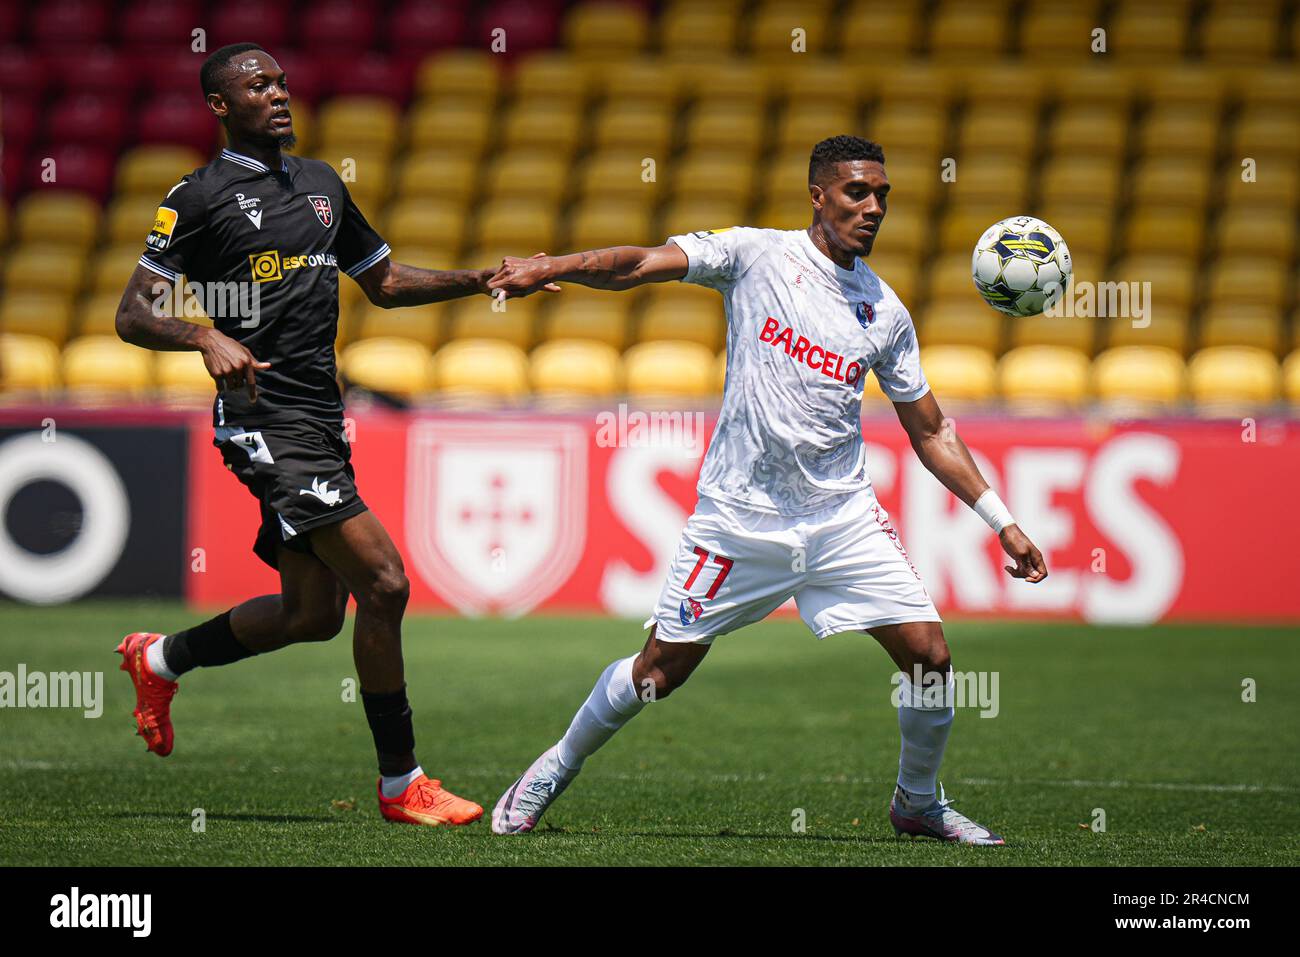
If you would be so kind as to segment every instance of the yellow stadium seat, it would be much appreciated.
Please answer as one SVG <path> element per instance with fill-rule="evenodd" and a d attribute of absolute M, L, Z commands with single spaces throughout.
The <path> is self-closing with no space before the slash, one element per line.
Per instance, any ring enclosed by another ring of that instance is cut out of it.
<path fill-rule="evenodd" d="M 1062 154 L 1045 163 L 1040 178 L 1040 193 L 1045 203 L 1075 203 L 1079 204 L 1100 203 L 1110 204 L 1119 196 L 1121 188 L 1121 170 L 1118 157 L 1108 156 Z"/>
<path fill-rule="evenodd" d="M 1300 151 L 1300 117 L 1289 111 L 1283 111 L 1271 106 L 1247 106 L 1240 114 L 1232 133 L 1232 154 L 1237 157 L 1257 157 L 1261 155 L 1278 155 L 1288 157 L 1293 164 Z"/>
<path fill-rule="evenodd" d="M 27 292 L 72 295 L 79 291 L 86 273 L 86 261 L 81 252 L 63 246 L 31 243 L 10 248 L 5 255 L 0 274 L 5 290 L 9 292 Z"/>
<path fill-rule="evenodd" d="M 69 255 L 80 256 L 96 241 L 100 214 L 99 204 L 83 193 L 50 190 L 30 193 L 17 203 L 14 214 L 14 238 L 20 243 L 43 244 L 69 248 Z"/>
<path fill-rule="evenodd" d="M 1124 152 L 1127 130 L 1127 117 L 1122 110 L 1114 107 L 1083 104 L 1060 108 L 1052 118 L 1047 140 L 1050 153 L 1063 156 L 1099 156 L 1117 158 Z"/>
<path fill-rule="evenodd" d="M 530 200 L 520 197 L 492 199 L 482 205 L 476 224 L 477 243 L 481 246 L 505 246 L 518 250 L 514 255 L 529 256 L 537 252 L 550 252 L 554 250 L 557 231 L 557 210 L 554 203 L 543 200 Z"/>
<path fill-rule="evenodd" d="M 941 189 L 947 189 L 949 185 L 940 181 L 941 163 L 939 154 L 924 150 L 885 148 L 887 174 L 891 184 L 890 201 L 892 209 L 903 205 L 920 210 L 929 209 Z M 806 183 L 806 172 L 802 179 Z"/>
<path fill-rule="evenodd" d="M 1204 241 L 1205 219 L 1202 209 L 1182 207 L 1139 207 L 1130 212 L 1125 231 L 1124 244 L 1130 255 L 1172 255 L 1195 259 L 1200 255 Z"/>
<path fill-rule="evenodd" d="M 142 196 L 125 196 L 114 199 L 108 209 L 105 225 L 106 238 L 113 243 L 130 243 L 134 245 L 137 259 L 145 251 L 144 241 L 150 230 L 163 195 L 159 193 L 158 197 Z"/>
<path fill-rule="evenodd" d="M 964 160 L 988 158 L 1018 157 L 1022 164 L 1027 164 L 1024 145 L 1033 141 L 1038 136 L 1039 124 L 1036 111 L 1029 103 L 1012 106 L 989 105 L 982 102 L 975 94 L 970 93 L 970 104 L 962 116 L 958 140 L 957 156 Z"/>
<path fill-rule="evenodd" d="M 395 184 L 397 196 L 403 201 L 425 198 L 454 199 L 462 205 L 473 195 L 478 178 L 480 165 L 473 157 L 434 149 L 410 153 L 398 164 Z"/>
<path fill-rule="evenodd" d="M 510 400 L 522 398 L 529 392 L 528 357 L 523 350 L 513 344 L 493 339 L 469 339 L 450 342 L 434 355 L 435 380 L 439 394 L 446 400 L 479 403 L 489 399 Z"/>
<path fill-rule="evenodd" d="M 763 5 L 749 19 L 748 46 L 754 55 L 764 60 L 778 62 L 795 57 L 810 56 L 826 49 L 830 44 L 831 32 L 826 10 L 800 5 L 779 2 Z"/>
<path fill-rule="evenodd" d="M 879 49 L 882 57 L 903 59 L 915 52 L 923 32 L 919 6 L 855 2 L 850 6 L 839 23 L 838 30 L 844 50 Z M 879 41 L 882 36 L 890 37 L 890 43 L 881 45 Z"/>
<path fill-rule="evenodd" d="M 635 101 L 627 103 L 609 103 L 595 115 L 593 128 L 595 145 L 602 149 L 613 148 L 637 152 L 643 157 L 654 157 L 661 163 L 666 159 L 673 132 L 674 115 L 665 105 L 644 101 Z"/>
<path fill-rule="evenodd" d="M 1060 203 L 1043 205 L 1039 213 L 1042 219 L 1057 229 L 1064 239 L 1073 256 L 1097 259 L 1109 259 L 1111 251 L 1112 217 L 1110 207 L 1103 204 Z"/>
<path fill-rule="evenodd" d="M 1208 148 L 1217 142 L 1219 125 L 1217 113 L 1203 106 L 1177 104 L 1170 106 L 1157 107 L 1148 112 L 1139 128 L 1138 144 L 1144 154 L 1203 156 Z"/>
<path fill-rule="evenodd" d="M 754 222 L 764 228 L 783 229 L 806 229 L 811 222 L 811 207 L 808 199 L 778 199 L 764 204 L 760 209 Z"/>
<path fill-rule="evenodd" d="M 810 135 L 799 143 L 806 152 L 816 142 L 837 132 L 848 133 L 858 130 L 859 109 L 867 97 L 867 84 L 861 81 L 861 67 L 833 57 L 801 55 L 782 62 L 767 64 L 773 80 L 769 88 L 773 96 L 783 99 L 786 115 L 797 104 L 812 116 L 802 124 Z M 811 121 L 820 115 L 823 122 L 814 128 Z"/>
<path fill-rule="evenodd" d="M 737 103 L 745 110 L 766 99 L 769 91 L 777 76 L 749 58 L 720 58 L 698 57 L 674 65 L 681 74 L 681 94 L 694 98 L 706 98 L 715 102 L 729 100 Z"/>
<path fill-rule="evenodd" d="M 689 3 L 674 4 L 658 18 L 660 46 L 666 56 L 677 59 L 726 56 L 734 50 L 737 20 L 734 11 L 719 7 Z"/>
<path fill-rule="evenodd" d="M 122 296 L 122 290 L 93 293 L 82 301 L 77 310 L 73 327 L 74 334 L 78 336 L 89 335 L 116 335 L 115 320 Z"/>
<path fill-rule="evenodd" d="M 747 224 L 743 221 L 745 204 L 722 200 L 692 199 L 672 202 L 666 208 L 661 218 L 660 233 L 665 237 L 708 229 L 718 229 Z"/>
<path fill-rule="evenodd" d="M 65 390 L 79 400 L 120 398 L 143 399 L 153 387 L 153 352 L 128 344 L 113 336 L 84 336 L 73 340 L 64 348 L 62 356 L 62 376 Z"/>
<path fill-rule="evenodd" d="M 1009 350 L 1000 360 L 998 366 L 1001 393 L 1006 401 L 1013 406 L 1029 412 L 1049 412 L 1081 404 L 1088 397 L 1090 369 L 1089 359 L 1084 353 L 1064 347 L 1045 345 L 1032 345 Z"/>
<path fill-rule="evenodd" d="M 853 132 L 858 129 L 857 112 L 851 104 L 833 102 L 823 103 L 802 101 L 795 99 L 783 110 L 778 121 L 774 146 L 778 151 L 779 162 L 785 165 L 802 164 L 802 171 L 793 180 L 801 188 L 805 185 L 809 156 L 814 145 L 829 136 Z"/>
<path fill-rule="evenodd" d="M 999 4 L 978 4 L 949 3 L 941 4 L 931 23 L 930 48 L 935 57 L 995 57 L 1004 51 L 1011 36 L 1006 10 Z"/>
<path fill-rule="evenodd" d="M 133 148 L 122 154 L 118 161 L 115 176 L 116 191 L 120 194 L 144 194 L 157 202 L 187 174 L 204 165 L 205 160 L 202 154 L 187 147 L 173 145 L 152 144 Z M 298 105 L 294 104 L 292 108 L 297 128 Z"/>
<path fill-rule="evenodd" d="M 557 50 L 543 50 L 521 56 L 511 74 L 513 90 L 519 95 L 570 100 L 579 104 L 586 96 L 593 76 L 584 65 L 576 62 L 565 52 Z"/>
<path fill-rule="evenodd" d="M 1112 16 L 1107 39 L 1107 54 L 1121 58 L 1151 60 L 1177 58 L 1185 52 L 1187 44 L 1188 19 L 1184 12 L 1170 7 L 1153 6 L 1139 0 L 1126 3 Z"/>
<path fill-rule="evenodd" d="M 1300 166 L 1293 157 L 1285 154 L 1236 156 L 1229 159 L 1216 181 L 1225 189 L 1228 203 L 1233 208 L 1268 209 L 1294 209 L 1300 196 Z"/>
<path fill-rule="evenodd" d="M 672 104 L 675 100 L 683 78 L 681 72 L 667 60 L 656 57 L 638 57 L 604 64 L 599 69 L 601 90 L 606 100 L 623 102 L 646 101 L 662 104 Z"/>
<path fill-rule="evenodd" d="M 550 294 L 539 292 L 529 297 L 505 300 L 504 308 L 497 308 L 500 304 L 484 296 L 477 296 L 455 301 L 449 311 L 450 339 L 487 339 L 502 340 L 522 349 L 530 348 L 536 337 L 537 317 L 542 301 L 539 297 Z"/>
<path fill-rule="evenodd" d="M 1154 255 L 1150 256 L 1135 255 L 1124 259 L 1117 263 L 1110 273 L 1112 281 L 1128 284 L 1149 282 L 1152 302 L 1159 308 L 1171 307 L 1182 309 L 1192 304 L 1197 291 L 1198 273 L 1191 261 L 1183 257 Z M 1098 289 L 1099 296 L 1105 291 Z"/>
<path fill-rule="evenodd" d="M 1191 339 L 1191 323 L 1184 308 L 1164 306 L 1157 298 L 1156 306 L 1145 325 L 1135 325 L 1133 320 L 1121 318 L 1103 321 L 1102 328 L 1107 346 L 1112 348 L 1124 346 L 1158 347 L 1172 350 L 1181 355 L 1187 353 Z"/>
<path fill-rule="evenodd" d="M 1012 347 L 1036 345 L 1048 345 L 1066 347 L 1091 355 L 1095 350 L 1099 327 L 1097 318 L 1062 315 L 1056 316 L 1038 315 L 1012 318 L 1010 326 L 1010 343 Z"/>
<path fill-rule="evenodd" d="M 409 399 L 434 391 L 434 363 L 428 348 L 419 342 L 395 338 L 373 338 L 360 340 L 347 346 L 340 357 L 340 371 L 346 382 L 373 391 L 387 393 Z"/>
<path fill-rule="evenodd" d="M 1266 406 L 1278 400 L 1281 386 L 1281 371 L 1276 358 L 1267 351 L 1246 346 L 1221 346 L 1199 350 L 1188 362 L 1188 383 L 1192 398 L 1207 412 L 1247 411 Z"/>
<path fill-rule="evenodd" d="M 1223 74 L 1219 71 L 1205 68 L 1199 63 L 1182 63 L 1178 64 L 1157 64 L 1139 71 L 1138 76 L 1139 87 L 1154 111 L 1166 107 L 1198 107 L 1210 115 L 1216 115 L 1223 105 L 1227 91 L 1227 85 Z M 1186 20 L 1191 18 L 1185 13 Z"/>
<path fill-rule="evenodd" d="M 325 162 L 340 175 L 352 199 L 369 220 L 378 209 L 389 192 L 392 167 L 388 155 L 381 152 L 333 147 L 317 151 L 315 158 Z"/>
<path fill-rule="evenodd" d="M 557 157 L 566 158 L 572 155 L 578 143 L 584 118 L 575 101 L 529 98 L 515 102 L 504 117 L 500 139 L 501 146 L 511 153 L 524 150 L 540 150 Z"/>
<path fill-rule="evenodd" d="M 487 105 L 495 100 L 500 84 L 499 55 L 483 50 L 452 48 L 430 55 L 422 61 L 416 73 L 414 86 L 417 97 L 445 97 Z"/>
<path fill-rule="evenodd" d="M 215 392 L 215 384 L 207 370 L 202 357 L 198 352 L 159 352 L 154 355 L 154 376 L 160 396 L 166 402 L 173 405 L 201 407 L 211 405 Z"/>
<path fill-rule="evenodd" d="M 645 48 L 649 34 L 649 24 L 645 13 L 640 7 L 590 0 L 570 9 L 564 25 L 565 44 L 576 58 L 592 60 L 614 60 L 635 55 Z"/>
<path fill-rule="evenodd" d="M 1054 84 L 1054 93 L 1060 108 L 1075 106 L 1105 107 L 1122 111 L 1127 109 L 1132 99 L 1136 82 L 1131 71 L 1116 68 L 1107 61 L 1097 62 L 1098 57 L 1090 54 L 1090 63 L 1077 65 L 1062 71 Z"/>
<path fill-rule="evenodd" d="M 697 104 L 687 117 L 685 132 L 685 141 L 689 149 L 699 151 L 714 151 L 734 156 L 751 156 L 763 142 L 766 117 L 759 109 L 744 109 L 734 102 L 706 100 Z"/>
<path fill-rule="evenodd" d="M 1277 206 L 1269 208 L 1228 208 L 1217 223 L 1213 234 L 1221 255 L 1248 255 L 1274 261 L 1289 262 L 1295 253 L 1296 243 L 1294 210 Z"/>
<path fill-rule="evenodd" d="M 569 223 L 568 241 L 565 248 L 576 250 L 596 249 L 619 245 L 656 245 L 663 240 L 653 230 L 652 210 L 648 204 L 633 199 L 605 200 L 594 198 L 580 203 L 574 211 Z"/>
<path fill-rule="evenodd" d="M 411 149 L 439 149 L 475 157 L 481 154 L 488 140 L 493 119 L 491 111 L 478 102 L 444 97 L 418 101 L 408 112 L 406 118 L 408 144 Z"/>
<path fill-rule="evenodd" d="M 44 337 L 0 332 L 0 399 L 30 394 L 47 396 L 59 387 L 60 359 L 57 346 Z"/>
<path fill-rule="evenodd" d="M 530 378 L 534 393 L 551 400 L 614 395 L 621 391 L 621 357 L 617 349 L 607 344 L 584 339 L 559 339 L 542 343 L 531 353 Z"/>
<path fill-rule="evenodd" d="M 723 345 L 726 331 L 725 318 L 721 303 L 716 295 L 706 297 L 661 295 L 649 300 L 638 325 L 637 338 L 641 342 L 668 340 L 696 342 L 715 352 Z"/>
<path fill-rule="evenodd" d="M 1279 39 L 1279 18 L 1276 12 L 1259 12 L 1235 8 L 1230 10 L 1221 9 L 1212 11 L 1202 21 L 1200 33 L 1202 49 L 1209 60 L 1220 62 L 1238 62 L 1251 63 L 1272 58 Z"/>
<path fill-rule="evenodd" d="M 1285 396 L 1292 405 L 1300 405 L 1300 347 L 1287 356 L 1282 366 Z"/>
<path fill-rule="evenodd" d="M 624 369 L 627 394 L 647 400 L 694 398 L 703 399 L 715 394 L 716 382 L 716 357 L 712 350 L 696 342 L 654 341 L 634 345 L 624 353 Z"/>
<path fill-rule="evenodd" d="M 882 239 L 866 261 L 871 269 L 893 289 L 905 306 L 909 307 L 916 303 L 919 292 L 921 274 L 918 264 L 918 257 L 910 253 L 893 250 L 887 240 Z"/>
<path fill-rule="evenodd" d="M 72 312 L 71 297 L 52 293 L 22 292 L 7 292 L 0 301 L 0 332 L 29 334 L 41 336 L 60 345 L 68 338 Z"/>
<path fill-rule="evenodd" d="M 913 256 L 921 256 L 931 251 L 933 245 L 932 220 L 923 210 L 900 205 L 890 207 L 880 229 L 880 235 L 873 249 L 873 258 L 876 249 Z M 800 225 L 806 227 L 811 219 L 811 205 L 806 197 L 802 203 L 802 218 Z"/>
<path fill-rule="evenodd" d="M 590 201 L 629 199 L 652 205 L 661 194 L 657 160 L 640 151 L 615 150 L 601 152 L 585 160 L 578 166 L 579 192 Z M 654 167 L 650 165 L 646 160 L 654 160 Z"/>
<path fill-rule="evenodd" d="M 369 303 L 363 303 L 357 319 L 355 339 L 376 338 L 398 338 L 419 342 L 427 348 L 432 349 L 441 342 L 443 317 L 450 307 L 445 303 L 433 303 L 420 306 L 388 309 Z"/>
<path fill-rule="evenodd" d="M 1074 4 L 1038 3 L 1029 5 L 1020 21 L 1020 48 L 1027 53 L 1050 62 L 1057 62 L 1063 59 L 1081 59 L 1093 56 L 1091 31 L 1100 24 L 1095 4 Z"/>
<path fill-rule="evenodd" d="M 1096 397 L 1114 412 L 1136 413 L 1170 409 L 1184 399 L 1186 386 L 1186 371 L 1182 356 L 1176 350 L 1155 346 L 1125 346 L 1106 350 L 1096 357 L 1092 365 L 1092 387 Z"/>
<path fill-rule="evenodd" d="M 397 106 L 391 99 L 375 97 L 340 97 L 327 101 L 320 109 L 317 116 L 317 149 L 355 150 L 391 155 L 395 147 L 398 135 L 399 117 Z"/>
<path fill-rule="evenodd" d="M 559 200 L 566 190 L 571 167 L 566 157 L 560 154 L 542 150 L 523 150 L 501 154 L 488 170 L 485 179 L 485 194 L 495 200 L 517 197 L 533 202 L 543 200 L 553 203 Z"/>
<path fill-rule="evenodd" d="M 393 204 L 384 226 L 383 236 L 397 250 L 409 245 L 455 250 L 461 248 L 467 214 L 464 204 L 459 198 L 426 198 L 407 200 Z"/>
<path fill-rule="evenodd" d="M 689 154 L 672 162 L 667 168 L 671 173 L 673 195 L 679 199 L 710 198 L 748 204 L 755 191 L 755 165 L 744 156 L 731 153 L 698 152 Z"/>
<path fill-rule="evenodd" d="M 1208 285 L 1208 298 L 1214 302 L 1247 303 L 1278 307 L 1285 301 L 1289 279 L 1286 267 L 1277 261 L 1260 259 L 1256 257 L 1232 256 L 1217 259 L 1211 267 Z"/>
<path fill-rule="evenodd" d="M 935 345 L 921 350 L 921 366 L 930 385 L 936 396 L 946 407 L 951 403 L 987 401 L 995 397 L 997 384 L 996 363 L 993 354 L 986 349 L 968 345 Z"/>
<path fill-rule="evenodd" d="M 939 225 L 938 242 L 944 253 L 941 263 L 942 276 L 935 279 L 941 284 L 949 282 L 960 285 L 963 280 L 967 286 L 971 281 L 970 269 L 972 253 L 979 238 L 992 225 L 1010 215 L 1007 204 L 987 200 L 976 203 L 950 205 Z M 885 241 L 884 237 L 887 226 L 882 225 L 881 242 Z M 964 270 L 956 267 L 964 261 Z"/>
<path fill-rule="evenodd" d="M 1283 348 L 1284 330 L 1281 314 L 1277 310 L 1266 307 L 1224 303 L 1211 305 L 1201 317 L 1199 342 L 1202 347 L 1231 346 L 1235 345 L 1255 347 L 1279 355 Z"/>
<path fill-rule="evenodd" d="M 722 349 L 716 357 L 714 366 L 715 390 L 720 396 L 725 390 L 727 359 L 726 350 Z"/>
<path fill-rule="evenodd" d="M 1029 163 L 1023 156 L 1010 154 L 979 155 L 964 149 L 955 168 L 955 180 L 946 187 L 953 202 L 972 204 L 1002 202 L 1009 209 L 1022 209 L 1027 206 L 1029 194 Z"/>
<path fill-rule="evenodd" d="M 1210 191 L 1210 169 L 1203 156 L 1173 157 L 1158 156 L 1148 158 L 1139 164 L 1131 178 L 1134 201 L 1143 204 L 1164 204 L 1196 207 L 1204 202 Z"/>
<path fill-rule="evenodd" d="M 562 339 L 586 339 L 606 344 L 617 350 L 622 350 L 629 341 L 629 314 L 635 297 L 626 292 L 597 291 L 569 283 L 549 306 L 542 319 L 542 341 Z"/>
<path fill-rule="evenodd" d="M 921 110 L 911 103 L 886 102 L 870 116 L 866 137 L 884 146 L 887 170 L 890 163 L 890 156 L 894 150 L 916 151 L 937 154 L 943 144 L 945 136 L 946 116 L 940 111 Z"/>
<path fill-rule="evenodd" d="M 918 317 L 918 340 L 923 347 L 944 346 L 962 346 L 977 347 L 995 354 L 1001 351 L 1005 317 L 979 299 L 973 288 L 967 296 L 961 298 L 933 299 Z"/>
<path fill-rule="evenodd" d="M 1002 112 L 1012 116 L 1025 112 L 1036 113 L 1041 100 L 1051 96 L 1054 74 L 1048 72 L 1048 68 L 1030 59 L 983 63 L 973 68 L 964 66 L 958 68 L 958 82 L 968 111 L 977 110 L 985 114 L 990 124 L 997 125 L 997 113 Z M 1009 135 L 1019 128 L 1009 123 L 1006 129 Z M 1035 122 L 1031 134 L 1037 136 L 1038 128 Z M 1014 149 L 1009 143 L 1004 149 Z"/>
<path fill-rule="evenodd" d="M 129 279 L 135 271 L 144 248 L 142 237 L 137 240 L 101 247 L 90 264 L 88 291 L 93 293 L 106 292 L 114 292 L 120 297 Z M 159 281 L 165 281 L 158 275 Z"/>
<path fill-rule="evenodd" d="M 939 68 L 934 62 L 916 58 L 900 64 L 891 64 L 875 78 L 876 91 L 880 104 L 903 112 L 934 111 L 940 120 L 947 119 L 943 115 L 957 91 L 954 86 L 955 75 L 952 71 Z M 868 137 L 879 142 L 884 142 L 876 137 Z M 880 42 L 878 36 L 874 42 Z"/>

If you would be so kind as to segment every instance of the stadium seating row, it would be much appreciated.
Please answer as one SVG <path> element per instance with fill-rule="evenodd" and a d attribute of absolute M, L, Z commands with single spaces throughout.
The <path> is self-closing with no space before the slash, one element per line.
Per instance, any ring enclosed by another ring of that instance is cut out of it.
<path fill-rule="evenodd" d="M 710 400 L 723 390 L 726 357 L 696 342 L 670 340 L 641 343 L 621 353 L 606 343 L 558 338 L 529 352 L 499 340 L 465 338 L 433 351 L 421 342 L 395 337 L 375 337 L 346 346 L 340 357 L 341 375 L 353 385 L 410 399 L 518 400 L 548 398 L 579 403 L 626 393 L 647 400 Z M 1013 348 L 998 360 L 987 350 L 963 344 L 924 347 L 921 360 L 933 388 L 950 405 L 1001 399 L 1032 411 L 1068 407 L 1094 400 L 1136 411 L 1171 411 L 1190 401 L 1211 413 L 1259 407 L 1284 400 L 1300 406 L 1300 349 L 1280 364 L 1266 351 L 1240 346 L 1210 347 L 1185 362 L 1178 353 L 1160 347 L 1132 346 L 1109 349 L 1091 361 L 1084 353 L 1061 346 L 1038 345 Z M 0 334 L 0 367 L 4 394 L 12 401 L 65 388 L 71 396 L 125 399 L 163 398 L 202 405 L 212 399 L 212 384 L 197 353 L 151 353 L 106 335 L 80 336 L 60 351 L 46 339 L 18 334 Z M 864 384 L 864 396 L 878 407 L 886 401 L 873 383 Z"/>

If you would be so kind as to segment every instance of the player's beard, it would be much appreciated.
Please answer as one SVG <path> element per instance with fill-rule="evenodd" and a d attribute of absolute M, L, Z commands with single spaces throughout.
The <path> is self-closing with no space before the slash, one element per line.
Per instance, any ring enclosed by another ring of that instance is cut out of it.
<path fill-rule="evenodd" d="M 276 144 L 281 151 L 290 151 L 296 146 L 297 140 L 296 134 L 289 132 L 275 137 Z"/>

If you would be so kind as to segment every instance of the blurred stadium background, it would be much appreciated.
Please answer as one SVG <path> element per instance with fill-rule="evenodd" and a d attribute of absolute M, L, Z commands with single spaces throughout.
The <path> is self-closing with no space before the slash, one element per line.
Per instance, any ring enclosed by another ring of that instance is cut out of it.
<path fill-rule="evenodd" d="M 5 200 L 0 206 L 0 362 L 5 402 L 64 393 L 75 401 L 207 403 L 210 387 L 196 354 L 149 354 L 113 338 L 113 313 L 161 195 L 220 145 L 198 90 L 197 29 L 205 50 L 252 37 L 288 69 L 300 152 L 356 171 L 350 190 L 402 260 L 430 267 L 487 266 L 504 255 L 659 241 L 671 233 L 740 223 L 795 228 L 809 221 L 804 169 L 813 141 L 846 130 L 882 141 L 896 191 L 873 263 L 913 311 L 936 392 L 949 402 L 1001 402 L 1011 411 L 1101 405 L 1239 414 L 1300 401 L 1295 242 L 1300 169 L 1296 4 L 1166 0 L 1061 3 L 704 0 L 700 2 L 333 0 L 311 3 L 53 0 L 38 5 L 0 1 L 0 107 Z M 722 389 L 723 314 L 713 293 L 674 284 L 624 296 L 570 288 L 562 297 L 528 299 L 495 314 L 484 299 L 389 312 L 368 305 L 353 282 L 343 281 L 338 347 L 347 381 L 409 401 L 491 403 L 650 393 L 710 403 Z M 1042 217 L 1062 231 L 1074 255 L 1076 280 L 1151 281 L 1154 321 L 1005 319 L 976 297 L 968 274 L 972 243 L 989 223 L 1023 211 Z M 1105 29 L 1106 53 L 1092 53 L 1095 28 Z M 943 159 L 956 160 L 954 182 L 940 180 Z"/>

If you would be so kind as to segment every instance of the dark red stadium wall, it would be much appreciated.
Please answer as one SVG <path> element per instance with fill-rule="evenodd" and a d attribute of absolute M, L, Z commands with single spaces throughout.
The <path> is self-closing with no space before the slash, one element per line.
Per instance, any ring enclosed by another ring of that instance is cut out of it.
<path fill-rule="evenodd" d="M 180 597 L 188 570 L 185 522 L 188 479 L 187 420 L 157 413 L 105 415 L 58 409 L 27 412 L 16 410 L 0 410 L 0 553 L 0 596 L 29 601 L 68 600 L 83 597 Z M 24 551 L 41 556 L 33 562 L 22 558 Z"/>
<path fill-rule="evenodd" d="M 919 466 L 895 421 L 871 418 L 864 424 L 877 491 L 942 613 L 951 616 L 1047 616 L 1101 621 L 1196 620 L 1300 620 L 1300 589 L 1295 588 L 1294 542 L 1300 537 L 1300 514 L 1291 503 L 1300 479 L 1300 423 L 1261 420 L 1253 441 L 1244 441 L 1240 424 L 1185 421 L 1110 425 L 1079 420 L 969 419 L 960 421 L 962 434 L 1027 530 L 1045 550 L 1053 573 L 1046 584 L 1032 588 L 1005 576 L 994 536 Z M 645 616 L 658 595 L 666 559 L 694 502 L 694 482 L 713 422 L 706 421 L 696 454 L 665 446 L 606 448 L 591 417 L 366 414 L 355 418 L 354 462 L 362 495 L 388 528 L 406 559 L 414 609 L 520 613 L 534 609 Z M 276 577 L 249 552 L 258 519 L 256 503 L 221 465 L 205 423 L 190 436 L 189 549 L 204 548 L 206 571 L 188 575 L 186 593 L 195 604 L 212 607 L 276 589 Z"/>

